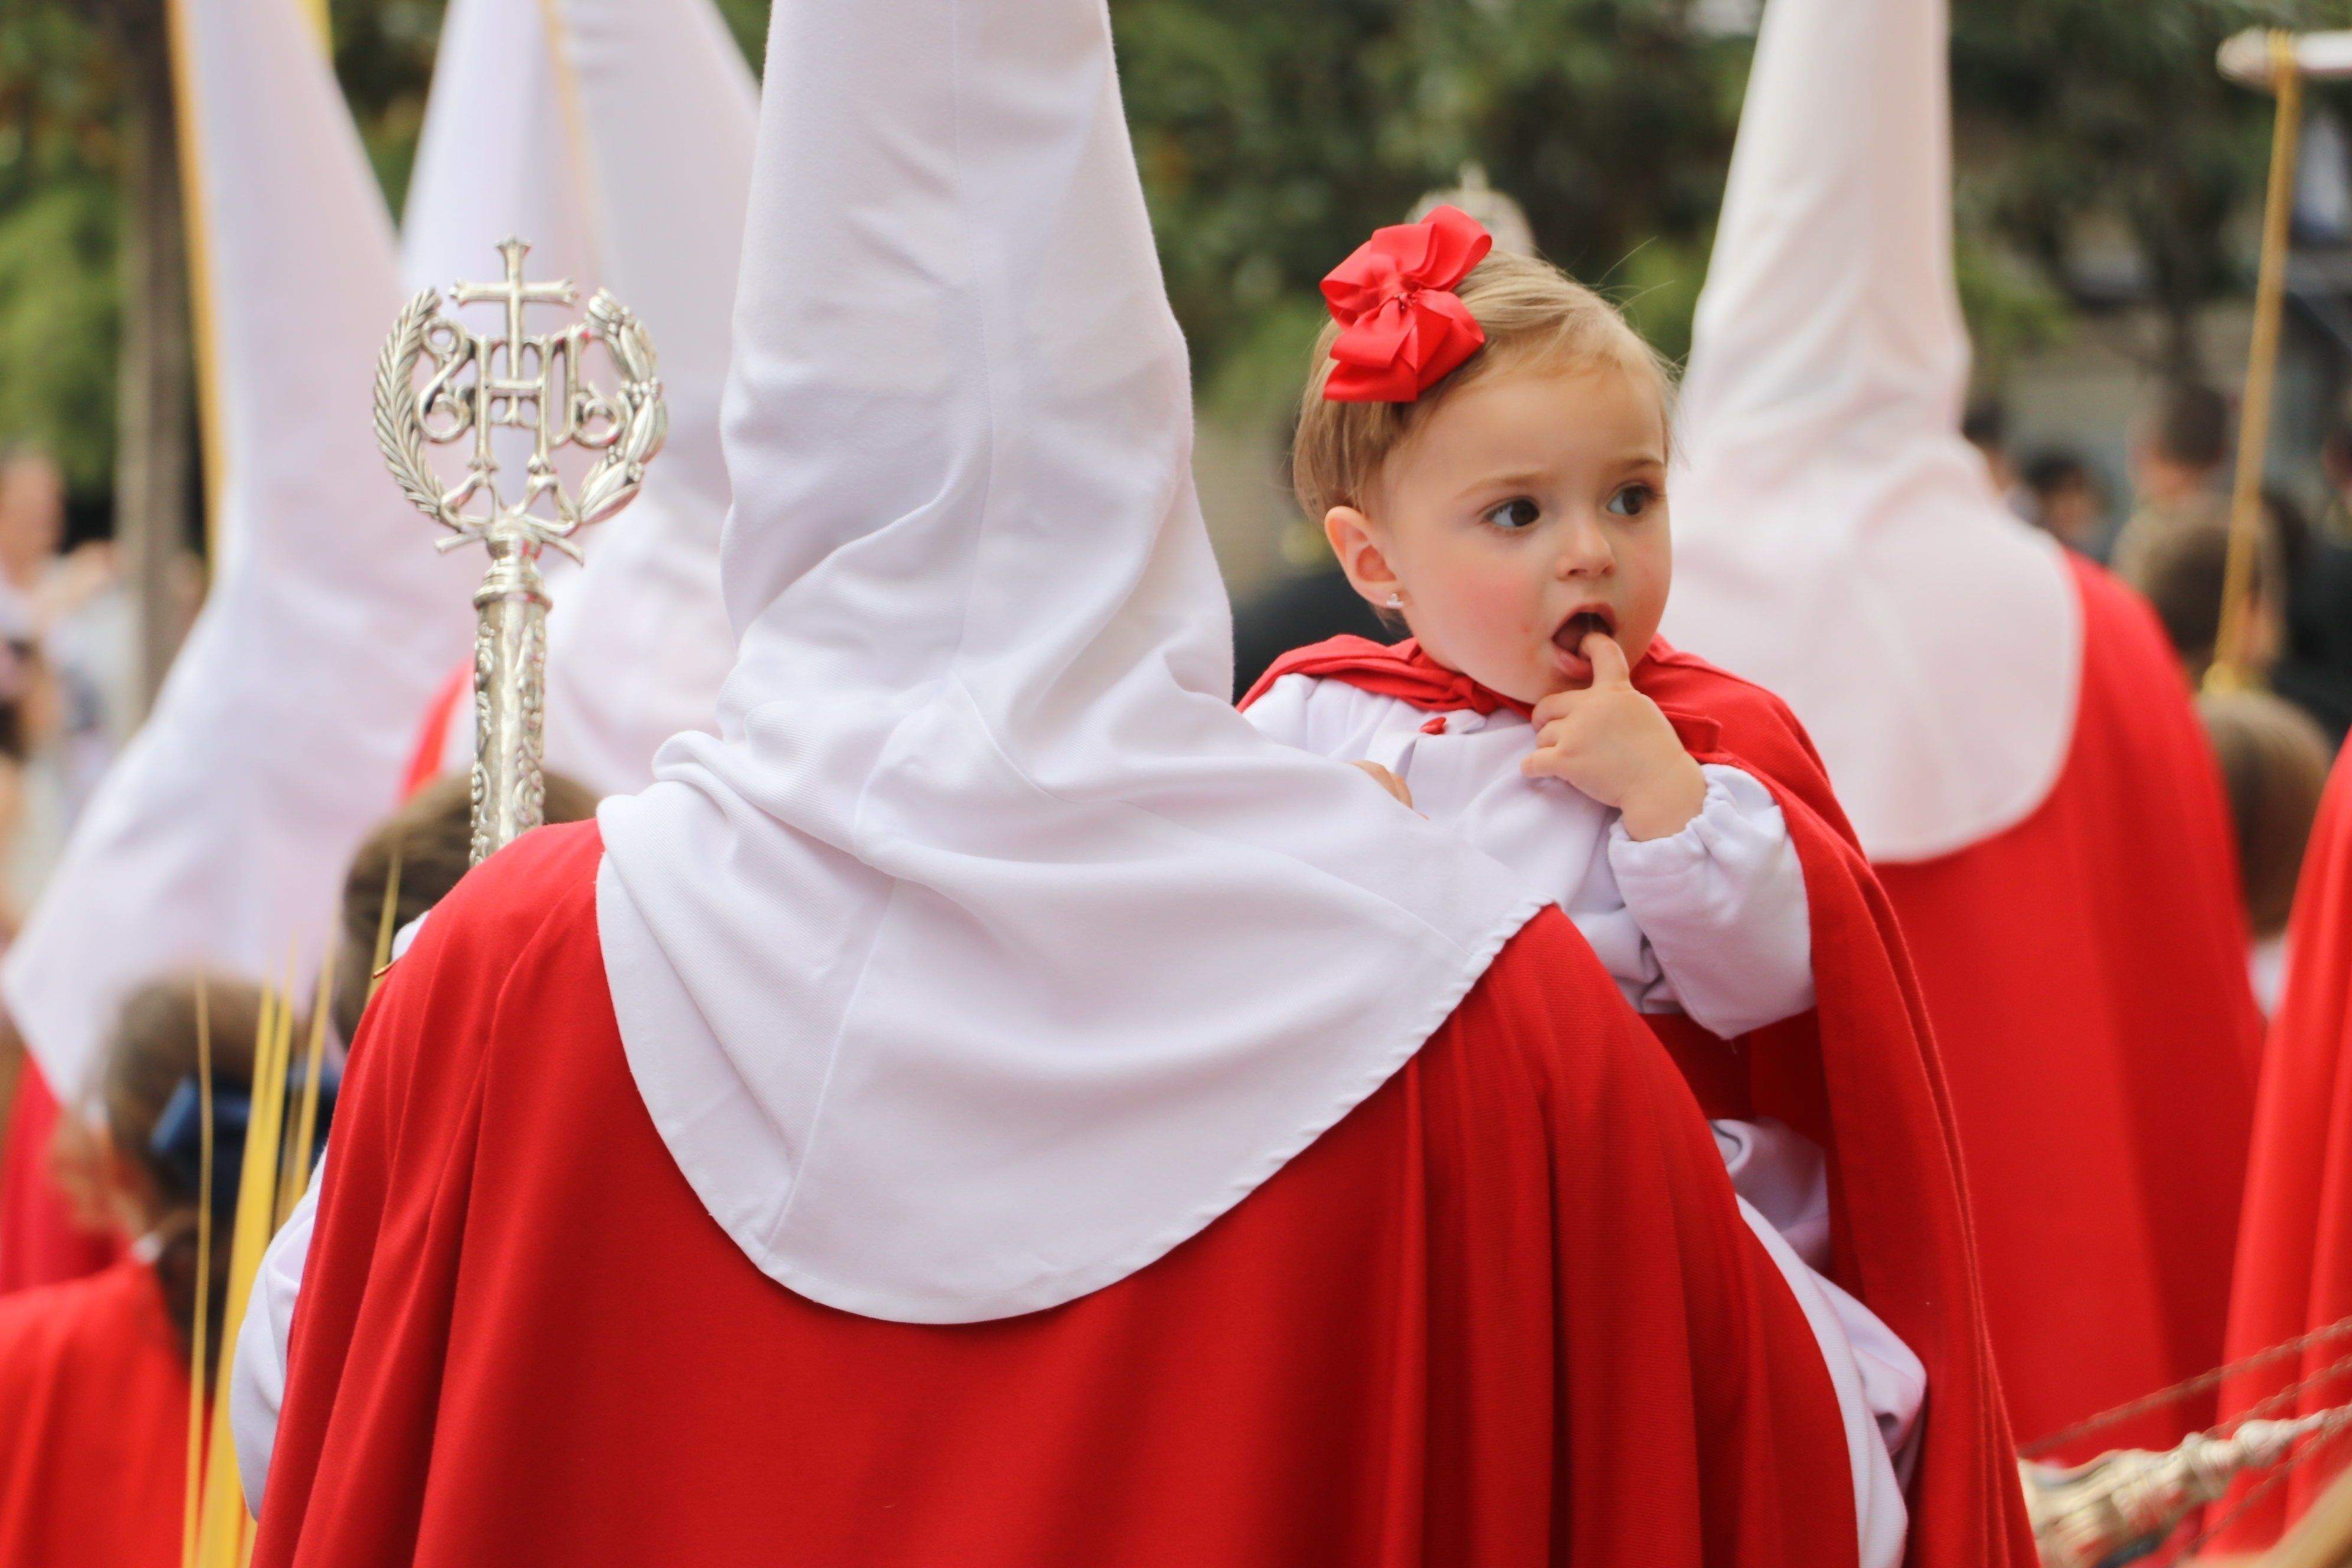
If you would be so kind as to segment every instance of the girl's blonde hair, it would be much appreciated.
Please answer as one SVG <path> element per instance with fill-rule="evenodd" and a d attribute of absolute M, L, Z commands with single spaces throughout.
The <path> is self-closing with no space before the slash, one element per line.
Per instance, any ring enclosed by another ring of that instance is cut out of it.
<path fill-rule="evenodd" d="M 1670 420 L 1671 376 L 1664 363 L 1610 301 L 1539 258 L 1496 250 L 1482 261 L 1454 291 L 1481 325 L 1486 342 L 1461 365 L 1410 403 L 1335 402 L 1324 398 L 1324 388 L 1335 365 L 1329 353 L 1341 329 L 1328 321 L 1318 340 L 1293 446 L 1293 485 L 1300 506 L 1318 525 L 1333 507 L 1346 505 L 1363 510 L 1384 465 L 1447 397 L 1505 368 L 1536 363 L 1569 369 L 1601 363 L 1616 368 L 1655 391 L 1663 424 Z"/>

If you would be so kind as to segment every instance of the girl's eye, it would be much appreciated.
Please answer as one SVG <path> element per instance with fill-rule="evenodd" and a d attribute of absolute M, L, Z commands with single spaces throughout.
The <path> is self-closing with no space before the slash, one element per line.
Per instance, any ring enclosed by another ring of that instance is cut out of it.
<path fill-rule="evenodd" d="M 1606 510 L 1614 514 L 1626 517 L 1638 517 L 1647 510 L 1656 499 L 1655 493 L 1650 486 L 1643 484 L 1627 485 L 1617 491 L 1609 500 Z"/>
<path fill-rule="evenodd" d="M 1530 527 L 1541 519 L 1541 508 L 1530 498 L 1519 497 L 1507 501 L 1488 510 L 1483 516 L 1484 520 L 1503 530 L 1516 531 Z"/>

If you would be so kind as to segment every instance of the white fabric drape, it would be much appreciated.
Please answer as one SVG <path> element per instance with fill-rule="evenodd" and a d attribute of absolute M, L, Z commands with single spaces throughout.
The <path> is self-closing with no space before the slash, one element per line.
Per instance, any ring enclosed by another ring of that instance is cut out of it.
<path fill-rule="evenodd" d="M 735 652 L 718 584 L 718 542 L 730 499 L 718 425 L 758 108 L 751 71 L 709 0 L 457 0 L 445 27 L 407 232 L 411 274 L 419 284 L 493 271 L 492 245 L 510 232 L 533 239 L 532 276 L 572 278 L 583 295 L 605 285 L 646 322 L 655 342 L 670 418 L 670 437 L 633 507 L 584 539 L 585 566 L 575 570 L 551 555 L 546 761 L 603 795 L 643 788 L 660 742 L 685 729 L 715 729 L 715 699 Z M 445 766 L 462 772 L 473 753 L 472 709 L 460 703 L 441 742 Z M 487 89 L 507 97 L 488 126 L 469 106 Z"/>
<path fill-rule="evenodd" d="M 100 785 L 0 977 L 7 1005 L 58 1095 L 76 1095 L 115 1006 L 140 982 L 195 963 L 257 975 L 282 975 L 292 942 L 306 973 L 332 929 L 336 891 L 348 857 L 370 824 L 394 804 L 410 724 L 469 621 L 467 567 L 434 552 L 435 529 L 400 497 L 375 450 L 368 413 L 369 374 L 401 301 L 388 215 L 312 25 L 293 0 L 175 0 L 198 177 L 192 213 L 209 258 L 216 383 L 206 390 L 223 417 L 220 552 L 208 601 L 145 725 Z"/>
<path fill-rule="evenodd" d="M 900 1321 L 975 1321 L 1055 1305 L 1139 1269 L 1214 1219 L 1383 1082 L 1439 1024 L 1545 896 L 1332 763 L 1262 740 L 1230 706 L 1230 626 L 1192 482 L 1189 375 L 1160 279 L 1117 88 L 1103 0 L 783 0 L 774 8 L 725 428 L 735 508 L 722 544 L 722 584 L 741 647 L 719 702 L 719 734 L 671 741 L 646 794 L 605 803 L 598 910 L 604 960 L 630 1067 L 665 1142 L 715 1219 L 770 1276 L 824 1303 Z"/>
<path fill-rule="evenodd" d="M 401 230 L 402 271 L 410 289 L 498 278 L 500 260 L 493 247 L 511 236 L 532 244 L 528 268 L 533 279 L 568 278 L 580 287 L 583 303 L 602 281 L 592 224 L 593 180 L 586 163 L 584 112 L 557 67 L 544 0 L 451 0 L 445 16 Z"/>
<path fill-rule="evenodd" d="M 1811 731 L 1867 852 L 1879 861 L 1923 860 L 1966 846 L 2022 820 L 2055 785 L 2073 732 L 2080 660 L 2080 610 L 2057 546 L 2007 512 L 1958 428 L 1969 359 L 1952 268 L 1946 0 L 1769 0 L 1760 33 L 1681 405 L 1685 469 L 1673 482 L 1676 576 L 1664 629 L 1676 643 L 1767 685 L 1788 700 Z"/>
<path fill-rule="evenodd" d="M 709 0 L 554 0 L 556 63 L 572 80 L 586 130 L 593 237 L 606 286 L 646 322 L 656 344 L 670 420 L 668 439 L 633 508 L 587 537 L 587 564 L 563 585 L 550 617 L 547 758 L 603 794 L 633 791 L 650 782 L 655 752 L 674 732 L 715 730 L 717 695 L 734 658 L 735 641 L 719 593 L 719 539 L 730 495 L 719 431 L 757 120 L 757 92 L 749 66 Z"/>

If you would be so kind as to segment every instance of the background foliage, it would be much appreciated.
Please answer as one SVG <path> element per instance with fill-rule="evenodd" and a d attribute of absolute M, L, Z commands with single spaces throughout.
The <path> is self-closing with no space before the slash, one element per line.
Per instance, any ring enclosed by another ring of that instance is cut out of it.
<path fill-rule="evenodd" d="M 1524 205 L 1546 251 L 1589 280 L 1610 286 L 1670 354 L 1685 351 L 1747 67 L 1748 40 L 1709 21 L 1739 10 L 1741 0 L 1113 0 L 1127 97 L 1171 289 L 1207 397 L 1234 409 L 1276 408 L 1291 398 L 1303 342 L 1316 323 L 1315 279 L 1367 231 L 1475 160 Z M 2137 304 L 2153 325 L 2145 352 L 2176 372 L 2195 369 L 2190 321 L 2203 304 L 2245 287 L 2247 225 L 2265 151 L 2266 101 L 2219 81 L 2210 61 L 2220 38 L 2253 23 L 2352 26 L 2350 0 L 1953 0 L 1962 286 L 1985 361 L 2051 340 L 2084 317 Z M 90 12 L 100 4 L 160 12 L 160 0 L 21 0 L 0 14 L 0 437 L 33 437 L 62 453 L 78 495 L 102 495 L 110 476 L 119 215 L 114 125 L 120 80 Z M 375 166 L 395 203 L 404 190 L 423 109 L 442 0 L 332 0 L 337 64 Z M 767 0 L 719 0 L 755 59 Z"/>

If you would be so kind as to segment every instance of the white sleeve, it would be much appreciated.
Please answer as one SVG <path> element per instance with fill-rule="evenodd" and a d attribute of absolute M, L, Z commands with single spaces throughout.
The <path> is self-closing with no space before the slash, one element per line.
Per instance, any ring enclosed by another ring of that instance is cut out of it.
<path fill-rule="evenodd" d="M 256 1279 L 239 1334 L 227 1389 L 231 1434 L 247 1509 L 258 1515 L 280 1415 L 287 1375 L 290 1326 L 310 1241 L 326 1156 L 322 1151 L 310 1184 L 285 1224 L 269 1243 Z"/>
<path fill-rule="evenodd" d="M 1309 715 L 1310 700 L 1319 683 L 1312 676 L 1288 675 L 1278 679 L 1241 713 L 1265 737 L 1303 750 L 1315 751 L 1310 740 L 1313 731 Z"/>
<path fill-rule="evenodd" d="M 1815 1003 L 1809 912 L 1802 870 L 1783 815 L 1767 787 L 1740 769 L 1706 763 L 1706 795 L 1699 814 L 1677 835 L 1635 842 L 1618 820 L 1610 827 L 1609 863 L 1622 896 L 1664 976 L 1639 1001 L 1645 1011 L 1676 1006 L 1710 1032 L 1727 1038 L 1806 1011 Z"/>

